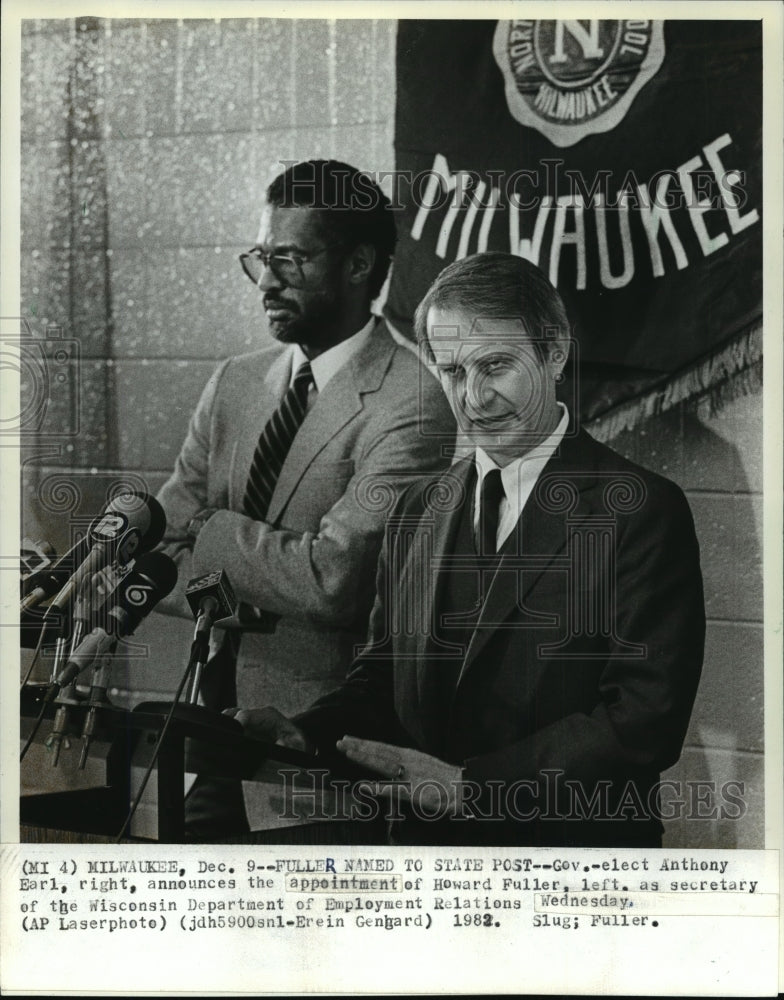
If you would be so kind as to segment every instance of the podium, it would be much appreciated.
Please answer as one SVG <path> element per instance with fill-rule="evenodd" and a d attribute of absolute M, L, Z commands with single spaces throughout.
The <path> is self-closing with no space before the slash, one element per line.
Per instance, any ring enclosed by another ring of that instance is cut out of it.
<path fill-rule="evenodd" d="M 130 712 L 105 703 L 95 714 L 95 726 L 85 754 L 81 736 L 90 706 L 86 703 L 69 705 L 67 723 L 56 723 L 57 703 L 47 705 L 39 728 L 20 766 L 20 823 L 30 840 L 37 837 L 35 831 L 60 830 L 72 840 L 80 834 L 113 841 L 123 825 L 132 801 L 132 769 L 147 767 L 157 749 L 155 775 L 158 802 L 157 841 L 164 843 L 184 842 L 184 774 L 199 773 L 217 777 L 267 782 L 281 781 L 276 771 L 280 766 L 305 772 L 314 769 L 325 771 L 325 761 L 305 752 L 246 738 L 237 721 L 196 705 L 178 704 L 164 736 L 164 724 L 172 704 L 164 702 L 144 702 Z M 43 689 L 28 688 L 23 691 L 20 731 L 21 740 L 26 741 L 40 711 Z"/>

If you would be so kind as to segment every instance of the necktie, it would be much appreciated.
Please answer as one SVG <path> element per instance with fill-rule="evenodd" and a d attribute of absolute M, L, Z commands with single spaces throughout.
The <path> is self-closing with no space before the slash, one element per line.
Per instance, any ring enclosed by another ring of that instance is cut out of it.
<path fill-rule="evenodd" d="M 306 360 L 297 371 L 293 383 L 284 396 L 279 407 L 272 415 L 261 433 L 254 454 L 244 498 L 244 509 L 247 514 L 257 520 L 265 520 L 278 477 L 288 452 L 307 411 L 308 390 L 313 380 L 310 364 Z"/>
<path fill-rule="evenodd" d="M 505 495 L 500 470 L 496 468 L 488 471 L 483 480 L 481 488 L 480 505 L 480 555 L 495 555 L 497 551 L 496 545 L 500 508 L 500 504 Z"/>

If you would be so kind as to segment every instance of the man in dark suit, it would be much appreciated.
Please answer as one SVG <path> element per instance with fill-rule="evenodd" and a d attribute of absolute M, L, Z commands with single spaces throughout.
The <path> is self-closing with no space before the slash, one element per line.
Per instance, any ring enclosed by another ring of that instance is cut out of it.
<path fill-rule="evenodd" d="M 213 708 L 273 701 L 289 713 L 299 711 L 344 679 L 356 646 L 364 641 L 373 600 L 376 565 L 383 536 L 385 511 L 377 496 L 393 495 L 418 476 L 447 466 L 449 459 L 442 446 L 454 438 L 454 419 L 435 379 L 421 364 L 412 346 L 399 341 L 370 309 L 384 282 L 395 246 L 395 225 L 390 203 L 368 176 L 343 162 L 315 160 L 291 165 L 269 185 L 256 246 L 241 256 L 242 269 L 257 287 L 274 343 L 265 349 L 223 362 L 203 391 L 173 473 L 158 495 L 168 520 L 164 546 L 180 566 L 178 587 L 162 610 L 190 617 L 183 586 L 195 576 L 224 568 L 242 605 L 230 631 L 216 633 L 223 642 L 205 674 L 204 700 Z M 200 783 L 186 804 L 191 835 L 227 836 L 248 828 L 267 829 L 293 822 L 280 819 L 267 787 L 246 783 L 243 802 L 237 789 Z"/>
<path fill-rule="evenodd" d="M 337 750 L 389 781 L 383 790 L 403 817 L 392 824 L 392 839 L 398 843 L 606 846 L 658 846 L 662 835 L 655 792 L 661 770 L 673 764 L 680 754 L 701 670 L 705 621 L 698 546 L 688 505 L 679 488 L 591 439 L 555 394 L 568 356 L 568 321 L 559 295 L 536 266 L 512 255 L 488 252 L 447 266 L 427 293 L 416 314 L 417 331 L 473 454 L 440 477 L 408 488 L 388 522 L 368 642 L 346 683 L 290 722 L 273 709 L 236 713 L 248 732 L 295 746 Z"/>

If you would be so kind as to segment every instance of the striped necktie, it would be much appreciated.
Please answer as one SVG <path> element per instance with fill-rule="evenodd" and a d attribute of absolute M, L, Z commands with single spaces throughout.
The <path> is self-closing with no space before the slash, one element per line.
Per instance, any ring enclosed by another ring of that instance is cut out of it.
<path fill-rule="evenodd" d="M 279 407 L 272 415 L 261 433 L 255 450 L 243 501 L 245 512 L 255 520 L 264 520 L 281 470 L 292 443 L 307 412 L 308 389 L 313 382 L 313 377 L 310 364 L 306 361 L 299 367 L 292 384 L 284 396 Z"/>

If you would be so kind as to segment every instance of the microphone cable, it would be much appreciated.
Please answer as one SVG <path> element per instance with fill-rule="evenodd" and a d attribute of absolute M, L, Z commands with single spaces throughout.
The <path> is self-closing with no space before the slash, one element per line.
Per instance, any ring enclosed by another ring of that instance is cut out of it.
<path fill-rule="evenodd" d="M 32 729 L 20 754 L 20 763 L 24 758 L 35 737 L 43 719 L 47 706 L 49 703 L 45 698 L 42 702 L 40 711 L 33 725 Z"/>
<path fill-rule="evenodd" d="M 37 733 L 43 720 L 49 700 L 45 697 L 42 701 L 41 708 L 30 733 L 20 754 L 19 762 L 23 760 Z M 23 691 L 30 677 L 41 650 L 46 629 L 42 627 L 35 649 L 33 657 L 21 685 L 20 692 Z"/>
<path fill-rule="evenodd" d="M 135 813 L 143 795 L 152 772 L 157 762 L 160 751 L 187 682 L 201 652 L 203 643 L 199 637 L 193 640 L 188 662 L 169 709 L 148 765 L 144 773 L 140 787 L 131 805 L 127 816 L 114 842 L 116 844 L 120 843 Z"/>
<path fill-rule="evenodd" d="M 30 665 L 29 666 L 20 687 L 20 692 L 23 691 L 29 680 L 42 648 L 43 640 L 46 629 L 42 626 Z"/>

